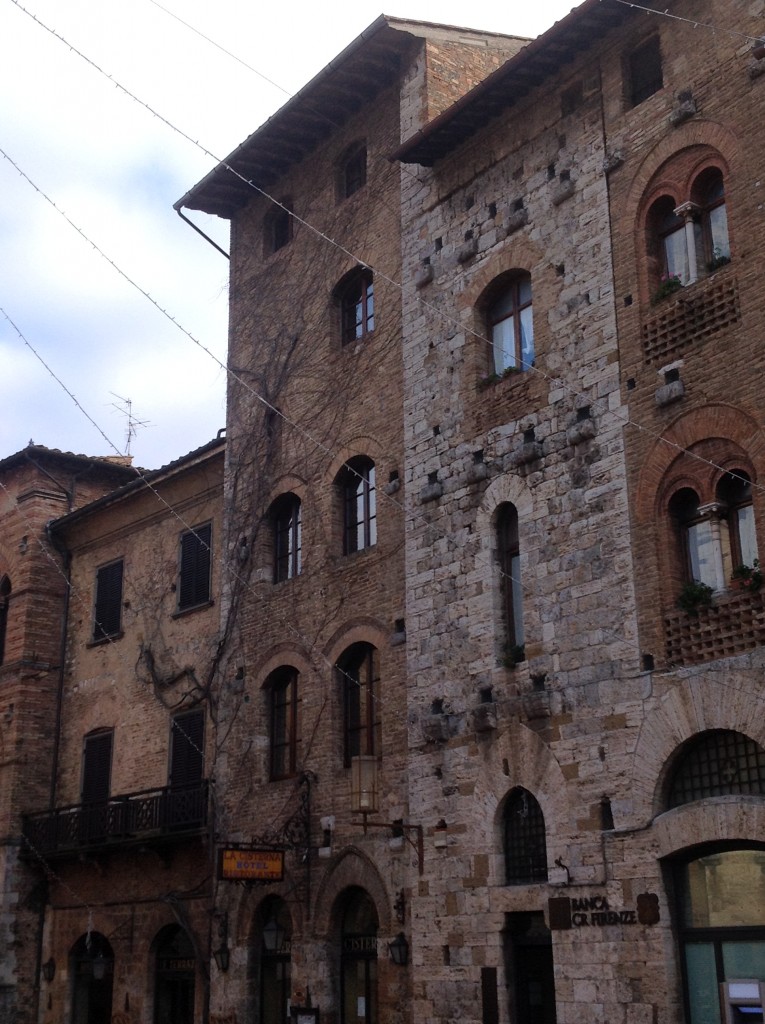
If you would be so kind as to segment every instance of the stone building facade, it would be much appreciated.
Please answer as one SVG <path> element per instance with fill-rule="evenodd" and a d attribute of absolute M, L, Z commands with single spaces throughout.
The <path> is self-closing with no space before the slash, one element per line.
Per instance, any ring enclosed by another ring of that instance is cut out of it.
<path fill-rule="evenodd" d="M 71 561 L 71 594 L 60 692 L 53 792 L 15 801 L 25 820 L 27 894 L 47 866 L 47 886 L 26 902 L 41 925 L 34 968 L 15 969 L 43 994 L 38 1019 L 158 1023 L 323 1021 L 327 1024 L 499 1024 L 723 1024 L 731 979 L 765 984 L 765 720 L 762 715 L 763 613 L 757 538 L 762 538 L 763 420 L 759 334 L 762 141 L 756 132 L 765 64 L 760 38 L 765 0 L 675 0 L 653 12 L 616 0 L 587 0 L 535 41 L 381 18 L 176 205 L 231 220 L 231 300 L 227 442 L 214 445 L 57 519 L 50 536 Z M 5 924 L 12 926 L 14 889 L 6 883 Z M 12 605 L 0 579 L 10 643 Z"/>

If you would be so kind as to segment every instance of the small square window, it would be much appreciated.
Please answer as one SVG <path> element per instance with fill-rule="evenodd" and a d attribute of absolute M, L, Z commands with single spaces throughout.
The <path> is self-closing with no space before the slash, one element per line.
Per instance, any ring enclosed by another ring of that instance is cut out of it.
<path fill-rule="evenodd" d="M 263 223 L 263 244 L 264 256 L 268 256 L 284 247 L 292 240 L 293 232 L 293 220 L 290 210 L 292 201 L 288 198 L 283 198 L 279 204 L 274 204 L 265 217 Z"/>

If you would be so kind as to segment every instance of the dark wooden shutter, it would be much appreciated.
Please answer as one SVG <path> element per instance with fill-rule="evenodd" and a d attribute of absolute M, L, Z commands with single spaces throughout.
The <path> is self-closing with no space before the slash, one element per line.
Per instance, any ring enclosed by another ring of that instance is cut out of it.
<path fill-rule="evenodd" d="M 204 764 L 204 714 L 201 710 L 178 714 L 172 719 L 171 734 L 171 749 L 169 785 L 174 788 L 193 786 L 202 781 Z"/>
<path fill-rule="evenodd" d="M 185 533 L 181 537 L 179 596 L 178 607 L 183 609 L 207 602 L 210 598 L 211 532 L 211 525 L 207 524 Z"/>
<path fill-rule="evenodd" d="M 93 639 L 98 640 L 120 633 L 121 621 L 123 569 L 123 560 L 97 569 Z"/>
<path fill-rule="evenodd" d="M 110 777 L 112 753 L 113 731 L 106 731 L 87 736 L 84 740 L 81 797 L 82 803 L 86 804 L 107 802 L 110 794 Z"/>

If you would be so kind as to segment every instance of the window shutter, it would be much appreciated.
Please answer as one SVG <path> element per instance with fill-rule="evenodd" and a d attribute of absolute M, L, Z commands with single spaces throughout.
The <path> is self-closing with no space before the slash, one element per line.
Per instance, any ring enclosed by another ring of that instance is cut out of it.
<path fill-rule="evenodd" d="M 211 524 L 207 524 L 185 533 L 181 537 L 179 596 L 178 607 L 183 609 L 207 602 L 210 598 L 211 532 Z"/>
<path fill-rule="evenodd" d="M 107 565 L 97 570 L 93 637 L 96 641 L 119 633 L 121 624 L 122 586 L 123 578 L 123 560 Z"/>
<path fill-rule="evenodd" d="M 171 728 L 171 752 L 169 785 L 173 788 L 192 786 L 202 781 L 204 762 L 204 713 L 200 711 L 193 711 L 174 716 Z"/>
<path fill-rule="evenodd" d="M 112 751 L 113 731 L 107 731 L 85 737 L 83 756 L 83 762 L 81 796 L 82 803 L 86 804 L 107 802 L 110 794 L 110 778 Z"/>

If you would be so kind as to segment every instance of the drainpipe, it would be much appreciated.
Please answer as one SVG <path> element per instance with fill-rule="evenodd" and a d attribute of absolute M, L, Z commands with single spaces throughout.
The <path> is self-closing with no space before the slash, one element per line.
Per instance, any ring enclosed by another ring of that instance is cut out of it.
<path fill-rule="evenodd" d="M 199 234 L 220 253 L 226 258 L 230 260 L 230 256 L 212 239 L 189 219 L 182 211 L 181 206 L 175 203 L 174 207 L 180 218 Z"/>

